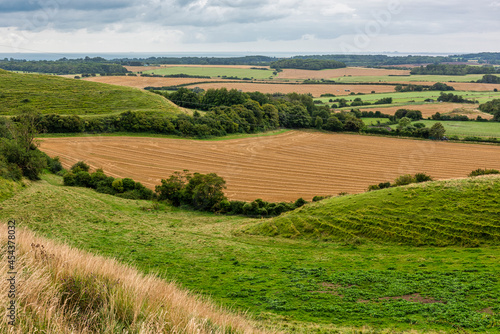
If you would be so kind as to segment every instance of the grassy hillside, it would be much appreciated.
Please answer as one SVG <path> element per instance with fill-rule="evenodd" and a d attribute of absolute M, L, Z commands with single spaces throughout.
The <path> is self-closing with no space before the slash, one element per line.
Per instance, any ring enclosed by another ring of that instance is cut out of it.
<path fill-rule="evenodd" d="M 70 79 L 55 76 L 35 74 L 21 74 L 0 70 L 0 115 L 13 115 L 26 108 L 32 108 L 43 114 L 54 113 L 65 115 L 95 115 L 117 113 L 131 111 L 180 112 L 178 108 L 161 96 L 137 89 Z"/>
<path fill-rule="evenodd" d="M 333 198 L 313 204 L 250 228 L 250 233 L 296 238 L 301 237 L 335 241 L 352 240 L 371 240 L 379 242 L 401 243 L 419 246 L 424 245 L 442 246 L 451 245 L 476 246 L 483 244 L 500 245 L 500 177 L 482 177 L 469 179 L 432 182 L 382 190 L 356 195 Z"/>
<path fill-rule="evenodd" d="M 129 266 L 118 263 L 114 260 L 95 256 L 43 238 L 37 237 L 28 231 L 16 229 L 14 270 L 17 271 L 16 280 L 16 327 L 12 326 L 8 323 L 10 319 L 4 314 L 0 321 L 0 332 L 5 333 L 33 333 L 40 332 L 66 334 L 89 333 L 109 334 L 116 333 L 142 333 L 146 334 L 173 333 L 221 334 L 226 333 L 266 333 L 241 316 L 227 312 L 214 304 L 196 297 L 188 292 L 180 289 L 174 284 L 163 281 L 151 275 L 144 275 Z M 0 247 L 3 255 L 7 253 L 7 225 L 0 222 Z M 2 284 L 0 288 L 2 305 L 10 305 L 9 284 Z M 7 260 L 3 258 L 0 267 L 5 274 L 11 269 Z"/>
<path fill-rule="evenodd" d="M 46 237 L 63 241 L 75 247 L 131 264 L 144 273 L 155 273 L 162 278 L 175 281 L 179 285 L 208 296 L 224 305 L 249 312 L 250 316 L 269 324 L 275 324 L 286 333 L 421 333 L 426 332 L 500 333 L 500 290 L 498 258 L 499 251 L 498 242 L 476 248 L 450 247 L 421 247 L 373 242 L 368 239 L 362 245 L 354 240 L 327 242 L 305 238 L 289 239 L 244 234 L 241 230 L 264 221 L 181 210 L 162 204 L 157 209 L 150 202 L 129 200 L 96 193 L 89 189 L 62 187 L 60 177 L 44 176 L 44 181 L 34 183 L 1 204 L 0 221 L 12 217 L 19 218 L 20 227 L 29 228 Z M 479 179 L 476 194 L 460 183 L 443 194 L 459 194 L 463 189 L 478 202 L 487 203 L 483 210 L 493 212 Z M 358 201 L 359 195 L 339 198 L 344 201 Z M 442 202 L 438 202 L 430 210 L 435 216 Z M 308 210 L 331 202 L 327 201 L 304 208 Z M 384 197 L 384 191 L 367 194 Z M 451 204 L 446 204 L 445 209 L 452 213 Z M 386 192 L 386 201 L 395 201 Z M 492 189 L 498 189 L 490 179 Z M 459 206 L 457 212 L 467 209 Z"/>

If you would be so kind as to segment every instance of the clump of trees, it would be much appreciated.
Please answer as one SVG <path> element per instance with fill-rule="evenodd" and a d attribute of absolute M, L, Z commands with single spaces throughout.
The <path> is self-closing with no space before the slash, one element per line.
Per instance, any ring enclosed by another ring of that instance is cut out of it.
<path fill-rule="evenodd" d="M 0 177 L 16 181 L 21 179 L 23 176 L 31 180 L 38 180 L 44 169 L 48 167 L 50 171 L 55 172 L 59 171 L 62 167 L 58 159 L 52 159 L 38 149 L 38 144 L 35 138 L 38 132 L 37 115 L 34 111 L 27 110 L 17 117 L 17 123 L 5 118 L 0 119 Z"/>
<path fill-rule="evenodd" d="M 105 175 L 102 169 L 98 169 L 91 173 L 89 165 L 82 161 L 80 161 L 73 165 L 70 169 L 63 174 L 63 182 L 65 186 L 69 186 L 84 187 L 93 189 L 100 193 L 108 194 L 130 199 L 141 199 L 150 200 L 155 198 L 154 192 L 141 184 L 129 178 L 120 179 Z"/>
<path fill-rule="evenodd" d="M 481 83 L 487 83 L 496 84 L 500 83 L 500 77 L 494 75 L 488 74 L 487 74 L 483 76 L 484 77 L 476 82 Z"/>
<path fill-rule="evenodd" d="M 204 211 L 260 217 L 275 216 L 287 211 L 293 210 L 308 203 L 300 197 L 295 203 L 271 203 L 258 199 L 251 202 L 235 201 L 229 201 L 224 194 L 225 184 L 225 180 L 221 177 L 214 173 L 205 174 L 197 173 L 191 174 L 187 169 L 182 172 L 175 172 L 167 179 L 162 179 L 160 184 L 155 189 L 158 200 L 164 200 L 175 206 L 186 206 L 197 210 Z"/>
<path fill-rule="evenodd" d="M 479 109 L 483 112 L 489 113 L 494 115 L 493 121 L 500 121 L 500 99 L 494 99 L 494 100 L 486 102 L 486 103 L 479 105 Z"/>
<path fill-rule="evenodd" d="M 400 92 L 426 91 L 455 91 L 454 87 L 447 85 L 448 84 L 437 82 L 439 83 L 436 83 L 431 86 L 417 85 L 411 84 L 405 85 L 399 84 L 395 86 L 395 91 Z"/>
<path fill-rule="evenodd" d="M 399 176 L 392 184 L 389 182 L 382 182 L 378 184 L 369 186 L 367 191 L 371 191 L 378 190 L 393 187 L 397 187 L 407 185 L 414 183 L 419 183 L 431 181 L 433 180 L 432 177 L 424 173 L 416 173 L 415 175 L 407 174 Z"/>

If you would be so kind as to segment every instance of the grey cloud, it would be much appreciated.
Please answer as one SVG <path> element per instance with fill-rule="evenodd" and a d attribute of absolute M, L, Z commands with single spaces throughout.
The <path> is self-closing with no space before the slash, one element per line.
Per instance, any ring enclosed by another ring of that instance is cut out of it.
<path fill-rule="evenodd" d="M 387 12 L 392 0 L 374 0 L 370 1 L 354 0 L 349 1 L 315 0 L 129 0 L 88 1 L 63 0 L 0 0 L 0 27 L 17 27 L 21 29 L 42 30 L 47 27 L 62 31 L 70 31 L 84 28 L 94 31 L 104 30 L 117 23 L 123 31 L 132 31 L 138 27 L 145 26 L 179 30 L 184 32 L 184 42 L 197 43 L 201 37 L 207 42 L 241 42 L 265 39 L 270 41 L 299 39 L 306 34 L 321 39 L 333 39 L 343 35 L 354 35 L 364 31 L 371 25 L 377 24 L 377 15 Z M 402 12 L 391 13 L 389 22 L 380 25 L 380 34 L 390 35 L 413 34 L 438 34 L 468 32 L 482 32 L 487 26 L 489 31 L 499 31 L 500 22 L 497 18 L 500 7 L 500 1 L 491 1 L 483 5 L 465 0 L 436 2 L 432 0 L 420 1 L 400 1 Z M 47 7 L 50 2 L 59 4 L 57 8 Z M 49 18 L 33 20 L 36 15 Z M 25 23 L 35 21 L 31 26 Z"/>

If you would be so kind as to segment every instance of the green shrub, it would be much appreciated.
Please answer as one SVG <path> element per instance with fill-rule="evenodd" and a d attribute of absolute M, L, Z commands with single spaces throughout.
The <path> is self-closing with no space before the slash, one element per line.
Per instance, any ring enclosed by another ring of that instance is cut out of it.
<path fill-rule="evenodd" d="M 124 192 L 123 180 L 121 179 L 115 179 L 112 183 L 112 187 L 116 192 L 120 193 Z"/>
<path fill-rule="evenodd" d="M 72 166 L 70 170 L 75 173 L 79 171 L 89 172 L 90 168 L 90 166 L 83 161 L 79 161 Z"/>
<path fill-rule="evenodd" d="M 473 171 L 467 176 L 471 177 L 484 175 L 493 174 L 500 174 L 500 171 L 495 169 L 478 169 Z"/>
<path fill-rule="evenodd" d="M 424 173 L 416 173 L 414 177 L 416 183 L 426 182 L 434 180 L 432 178 L 432 177 Z"/>
<path fill-rule="evenodd" d="M 306 202 L 303 198 L 300 198 L 296 200 L 294 204 L 296 208 L 298 208 L 306 204 L 307 204 L 307 200 Z"/>
<path fill-rule="evenodd" d="M 75 186 L 75 175 L 73 173 L 69 172 L 67 173 L 65 173 L 63 177 L 63 184 L 66 186 Z"/>
<path fill-rule="evenodd" d="M 84 187 L 90 187 L 91 183 L 91 177 L 89 173 L 84 171 L 80 171 L 76 173 L 74 173 L 74 184 L 75 186 Z"/>
<path fill-rule="evenodd" d="M 381 188 L 377 185 L 371 185 L 368 187 L 368 191 L 373 191 L 378 190 Z"/>
<path fill-rule="evenodd" d="M 135 181 L 129 178 L 125 178 L 122 180 L 124 191 L 128 191 L 136 189 L 135 188 Z"/>
<path fill-rule="evenodd" d="M 415 178 L 411 175 L 410 174 L 406 174 L 406 175 L 399 176 L 394 182 L 395 185 L 397 186 L 401 186 L 410 184 L 415 182 Z"/>

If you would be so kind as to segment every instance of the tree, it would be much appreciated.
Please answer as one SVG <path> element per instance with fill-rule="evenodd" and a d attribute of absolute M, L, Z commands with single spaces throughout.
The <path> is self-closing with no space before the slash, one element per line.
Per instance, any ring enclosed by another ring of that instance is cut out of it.
<path fill-rule="evenodd" d="M 315 123 L 315 127 L 320 130 L 322 129 L 323 125 L 323 120 L 320 116 L 316 116 Z"/>
<path fill-rule="evenodd" d="M 198 210 L 211 211 L 216 211 L 218 204 L 224 200 L 226 200 L 223 190 L 226 188 L 225 184 L 226 184 L 225 180 L 214 173 L 206 174 L 195 173 L 190 179 L 185 188 L 185 198 L 190 200 L 192 206 Z"/>
<path fill-rule="evenodd" d="M 446 131 L 443 125 L 439 122 L 436 122 L 430 129 L 430 133 L 429 131 L 430 138 L 439 140 L 443 139 L 445 132 Z"/>
<path fill-rule="evenodd" d="M 404 117 L 400 119 L 398 123 L 398 129 L 403 129 L 411 125 L 412 120 L 411 119 L 407 117 Z"/>
<path fill-rule="evenodd" d="M 343 124 L 338 118 L 334 116 L 330 116 L 327 121 L 325 128 L 330 131 L 335 131 L 333 132 L 342 131 L 343 129 Z"/>

